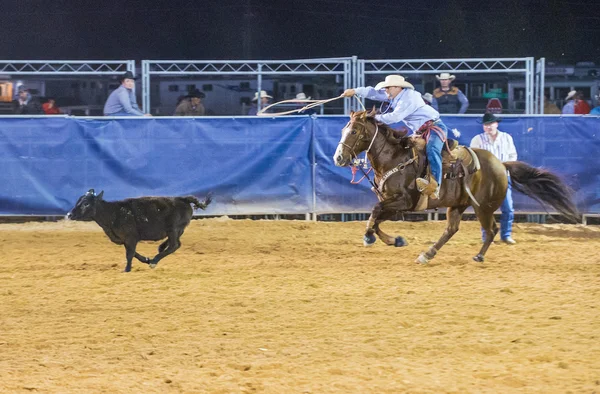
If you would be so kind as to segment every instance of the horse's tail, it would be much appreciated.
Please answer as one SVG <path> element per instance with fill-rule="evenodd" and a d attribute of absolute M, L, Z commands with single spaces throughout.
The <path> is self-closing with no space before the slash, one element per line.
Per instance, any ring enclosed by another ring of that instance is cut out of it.
<path fill-rule="evenodd" d="M 194 196 L 190 196 L 182 197 L 183 201 L 184 201 L 189 204 L 193 204 L 195 209 L 200 209 L 204 210 L 211 203 L 212 199 L 212 193 L 208 193 L 204 200 L 201 202 Z"/>
<path fill-rule="evenodd" d="M 574 223 L 578 223 L 581 220 L 576 207 L 572 199 L 572 191 L 558 176 L 546 170 L 533 167 L 523 162 L 517 161 L 503 163 L 509 172 L 512 186 L 518 191 L 526 195 L 535 199 L 542 204 L 548 204 Z"/>

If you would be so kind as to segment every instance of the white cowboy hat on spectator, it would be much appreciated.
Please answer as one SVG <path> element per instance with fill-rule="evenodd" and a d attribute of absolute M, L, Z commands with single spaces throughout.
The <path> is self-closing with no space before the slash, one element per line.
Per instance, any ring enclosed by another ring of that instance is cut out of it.
<path fill-rule="evenodd" d="M 375 87 L 375 89 L 378 90 L 389 87 L 398 87 L 414 89 L 413 85 L 405 81 L 405 78 L 399 75 L 387 75 L 385 80 L 379 83 Z"/>
<path fill-rule="evenodd" d="M 426 93 L 422 95 L 422 98 L 426 101 L 430 103 L 432 102 L 433 96 L 431 93 Z"/>
<path fill-rule="evenodd" d="M 451 73 L 442 72 L 444 73 L 440 73 L 440 75 L 436 75 L 436 78 L 439 80 L 451 80 L 451 81 L 455 79 L 456 78 L 455 76 L 450 74 Z"/>
<path fill-rule="evenodd" d="M 267 94 L 267 92 L 263 90 L 261 90 L 260 94 L 260 98 L 267 98 L 272 99 L 273 97 Z M 258 92 L 256 92 L 252 101 L 257 101 L 258 99 Z"/>
<path fill-rule="evenodd" d="M 311 98 L 312 97 L 307 97 L 304 92 L 301 92 L 297 94 L 295 98 L 297 100 L 310 100 Z"/>
<path fill-rule="evenodd" d="M 565 99 L 565 100 L 569 100 L 574 97 L 577 93 L 577 91 L 575 90 L 573 90 L 569 92 Z"/>

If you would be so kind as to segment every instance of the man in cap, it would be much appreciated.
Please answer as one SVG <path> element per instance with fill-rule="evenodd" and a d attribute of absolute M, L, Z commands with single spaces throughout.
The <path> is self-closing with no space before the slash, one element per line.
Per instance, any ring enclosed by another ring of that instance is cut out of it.
<path fill-rule="evenodd" d="M 29 89 L 24 86 L 20 86 L 18 90 L 18 97 L 13 102 L 13 113 L 21 115 L 38 115 L 43 114 L 43 111 L 38 100 L 30 94 Z"/>
<path fill-rule="evenodd" d="M 388 75 L 385 80 L 374 87 L 360 87 L 345 90 L 342 96 L 347 97 L 358 96 L 377 101 L 389 101 L 388 107 L 384 113 L 375 116 L 376 120 L 388 125 L 394 124 L 402 121 L 415 133 L 427 136 L 426 154 L 428 159 L 431 175 L 430 179 L 422 178 L 417 178 L 417 187 L 424 194 L 433 199 L 439 198 L 440 187 L 442 180 L 442 164 L 441 153 L 447 134 L 447 127 L 441 120 L 437 111 L 425 103 L 420 93 L 415 91 L 413 85 L 408 82 L 401 75 Z"/>
<path fill-rule="evenodd" d="M 128 70 L 120 79 L 122 84 L 110 94 L 104 106 L 104 116 L 152 116 L 149 114 L 144 114 L 138 106 L 134 90 L 135 86 L 135 76 Z"/>
<path fill-rule="evenodd" d="M 201 101 L 205 96 L 205 94 L 197 89 L 194 89 L 187 95 L 185 99 L 180 102 L 175 111 L 175 116 L 205 116 L 205 109 Z"/>
<path fill-rule="evenodd" d="M 467 97 L 456 87 L 452 86 L 452 82 L 455 78 L 455 76 L 448 73 L 441 73 L 440 75 L 436 75 L 436 77 L 440 83 L 440 87 L 435 89 L 433 92 L 432 106 L 440 113 L 458 113 L 463 114 L 467 111 L 469 104 Z"/>
<path fill-rule="evenodd" d="M 575 97 L 577 93 L 577 90 L 573 90 L 568 93 L 568 94 L 565 99 L 566 103 L 563 107 L 561 112 L 566 115 L 567 114 L 574 114 L 575 112 Z"/>
<path fill-rule="evenodd" d="M 491 113 L 485 113 L 481 122 L 484 132 L 477 135 L 471 140 L 470 147 L 475 148 L 483 149 L 490 152 L 502 162 L 517 160 L 517 153 L 512 136 L 509 134 L 498 130 L 498 123 L 502 120 Z M 501 206 L 500 231 L 501 242 L 502 241 L 508 244 L 516 244 L 512 237 L 512 226 L 514 218 L 514 213 L 511 182 L 509 177 L 508 187 L 505 199 Z M 485 237 L 485 233 L 482 229 L 482 237 Z"/>
<path fill-rule="evenodd" d="M 248 112 L 247 115 L 252 116 L 257 115 L 258 111 L 258 106 L 257 104 L 259 96 L 258 92 L 256 92 L 253 99 L 252 100 L 253 103 Z M 260 94 L 261 104 L 261 109 L 265 108 L 269 103 L 269 100 L 272 99 L 272 96 L 268 95 L 266 91 L 262 90 L 261 90 Z"/>

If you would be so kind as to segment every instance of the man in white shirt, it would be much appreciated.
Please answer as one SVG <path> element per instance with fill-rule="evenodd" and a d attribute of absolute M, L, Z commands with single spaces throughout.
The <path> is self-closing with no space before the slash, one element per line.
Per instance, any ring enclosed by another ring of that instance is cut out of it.
<path fill-rule="evenodd" d="M 447 127 L 441 120 L 437 111 L 425 103 L 420 93 L 415 91 L 413 85 L 408 82 L 401 75 L 388 75 L 385 79 L 374 87 L 368 86 L 344 90 L 343 97 L 351 97 L 355 95 L 376 101 L 389 102 L 386 110 L 375 116 L 376 120 L 387 125 L 403 122 L 415 133 L 424 136 L 427 140 L 426 151 L 431 175 L 430 179 L 422 178 L 417 178 L 416 182 L 418 190 L 432 199 L 438 199 L 442 178 L 442 165 L 441 152 L 447 136 Z"/>
<path fill-rule="evenodd" d="M 492 153 L 502 162 L 513 161 L 517 161 L 517 153 L 512 136 L 507 133 L 498 130 L 498 123 L 502 120 L 491 113 L 486 113 L 483 117 L 482 123 L 484 132 L 475 136 L 471 141 L 470 146 L 474 148 L 484 149 Z M 517 244 L 512 237 L 512 226 L 514 218 L 514 213 L 511 182 L 509 177 L 508 187 L 505 199 L 501 207 L 500 230 L 501 240 L 508 244 Z M 486 234 L 482 231 L 484 238 Z"/>

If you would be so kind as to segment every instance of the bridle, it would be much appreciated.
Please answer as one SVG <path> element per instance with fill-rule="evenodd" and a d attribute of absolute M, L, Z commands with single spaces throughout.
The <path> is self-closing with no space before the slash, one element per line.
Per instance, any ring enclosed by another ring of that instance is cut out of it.
<path fill-rule="evenodd" d="M 379 132 L 379 125 L 375 122 L 375 132 L 372 137 L 368 147 L 365 151 L 365 155 L 364 159 L 360 159 L 356 153 L 355 149 L 357 145 L 364 137 L 364 133 L 367 128 L 365 124 L 360 124 L 362 128 L 359 133 L 353 145 L 351 146 L 341 141 L 337 144 L 343 146 L 349 150 L 352 156 L 352 166 L 359 167 L 368 168 L 367 160 L 367 156 L 372 147 L 375 140 Z M 353 121 L 351 120 L 345 128 L 347 128 Z M 382 151 L 380 150 L 377 155 Z"/>
<path fill-rule="evenodd" d="M 379 126 L 377 122 L 375 122 L 375 131 L 367 149 L 365 151 L 364 159 L 359 158 L 355 151 L 356 146 L 362 139 L 367 128 L 366 124 L 361 123 L 362 129 L 355 132 L 359 133 L 353 145 L 351 146 L 341 141 L 337 144 L 346 148 L 350 151 L 352 158 L 352 169 L 353 175 L 351 183 L 358 184 L 366 178 L 372 186 L 372 190 L 381 198 L 383 197 L 376 183 L 367 175 L 373 170 L 372 165 L 369 169 L 368 158 L 368 154 L 372 147 L 379 132 Z M 353 181 L 357 168 L 363 173 L 363 177 L 357 181 Z M 383 145 L 375 157 L 379 155 L 385 146 Z M 345 128 L 346 129 L 353 121 L 352 119 Z"/>
<path fill-rule="evenodd" d="M 365 152 L 365 158 L 363 159 L 358 158 L 358 156 L 355 152 L 355 148 L 359 142 L 363 139 L 364 132 L 367 128 L 366 124 L 360 124 L 362 128 L 359 133 L 353 145 L 351 146 L 341 141 L 337 144 L 343 146 L 349 150 L 353 158 L 352 160 L 353 174 L 356 172 L 356 168 L 360 169 L 364 176 L 360 180 L 355 182 L 353 176 L 351 183 L 357 184 L 366 178 L 372 186 L 372 190 L 376 193 L 381 200 L 383 200 L 383 185 L 390 176 L 398 172 L 402 172 L 407 166 L 414 163 L 418 163 L 418 155 L 413 146 L 412 151 L 412 157 L 404 162 L 399 164 L 382 175 L 379 186 L 367 175 L 373 170 L 372 166 L 370 169 L 367 162 L 368 154 L 371 149 L 379 131 L 379 124 L 375 122 L 376 129 L 370 142 L 369 146 Z M 377 158 L 386 145 L 382 145 L 381 149 L 373 156 Z M 347 128 L 353 120 L 351 120 L 345 128 Z M 368 171 L 364 171 L 368 168 Z"/>

